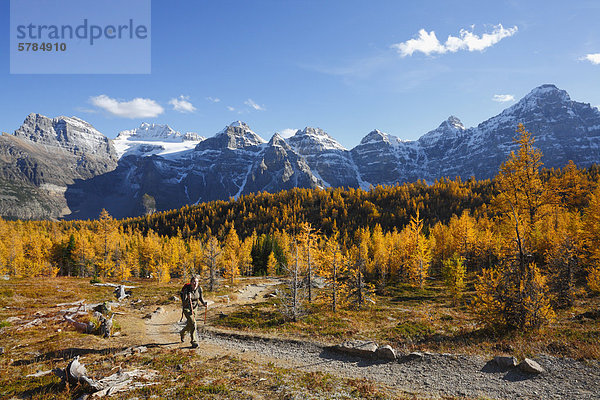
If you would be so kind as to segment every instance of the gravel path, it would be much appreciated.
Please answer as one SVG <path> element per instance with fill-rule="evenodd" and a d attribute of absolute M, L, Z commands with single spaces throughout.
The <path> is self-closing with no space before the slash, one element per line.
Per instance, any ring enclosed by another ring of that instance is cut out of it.
<path fill-rule="evenodd" d="M 409 393 L 425 395 L 479 397 L 494 399 L 600 399 L 600 364 L 596 361 L 587 363 L 570 359 L 541 356 L 535 359 L 547 372 L 538 376 L 526 374 L 517 369 L 501 370 L 487 359 L 479 356 L 425 353 L 423 358 L 404 362 L 377 361 L 349 356 L 335 352 L 315 343 L 264 337 L 222 331 L 206 326 L 200 336 L 200 346 L 198 351 L 236 354 L 260 363 L 272 362 L 279 366 L 306 371 L 320 371 L 343 377 L 356 378 L 366 378 L 383 385 Z M 148 332 L 156 343 L 177 347 L 188 346 L 174 341 L 181 326 L 178 322 L 180 310 L 173 308 L 155 316 L 148 323 Z M 260 296 L 270 287 L 264 286 L 261 291 L 254 287 L 247 290 L 247 294 Z"/>
<path fill-rule="evenodd" d="M 267 361 L 274 359 L 279 360 L 287 367 L 310 371 L 321 371 L 344 377 L 365 378 L 411 393 L 430 395 L 446 395 L 490 398 L 495 399 L 600 399 L 600 365 L 587 365 L 582 362 L 545 356 L 535 358 L 548 372 L 538 376 L 526 374 L 517 369 L 506 370 L 502 371 L 483 357 L 445 354 L 425 354 L 423 358 L 405 362 L 385 362 L 358 358 L 340 354 L 315 344 L 230 334 L 207 330 L 200 336 L 203 342 L 235 350 L 241 353 L 252 352 L 260 359 Z"/>

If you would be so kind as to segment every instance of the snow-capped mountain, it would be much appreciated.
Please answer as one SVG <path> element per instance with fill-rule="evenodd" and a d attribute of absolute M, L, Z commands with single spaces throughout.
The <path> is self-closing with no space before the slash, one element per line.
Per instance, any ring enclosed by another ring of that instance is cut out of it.
<path fill-rule="evenodd" d="M 521 122 L 536 138 L 536 146 L 544 153 L 543 161 L 546 167 L 562 167 L 570 160 L 583 167 L 600 162 L 600 111 L 586 103 L 572 101 L 567 93 L 553 85 L 543 85 L 533 90 L 517 103 L 475 127 L 466 128 L 457 117 L 451 116 L 437 127 L 413 142 L 376 130 L 371 131 L 350 151 L 321 129 L 308 127 L 285 139 L 276 134 L 267 142 L 242 121 L 235 121 L 214 135 L 205 139 L 196 133 L 182 134 L 165 125 L 143 124 L 138 128 L 121 132 L 115 140 L 108 139 L 86 122 L 74 117 L 48 118 L 32 113 L 14 134 L 0 136 L 0 214 L 9 217 L 34 218 L 95 218 L 103 207 L 118 218 L 148 212 L 144 198 L 153 198 L 157 209 L 163 210 L 206 201 L 232 198 L 259 191 L 274 192 L 295 187 L 368 187 L 372 185 L 390 185 L 422 179 L 431 182 L 443 176 L 489 178 L 496 174 L 500 165 L 516 146 L 513 140 L 517 126 Z"/>
<path fill-rule="evenodd" d="M 127 155 L 144 156 L 157 155 L 164 156 L 168 155 L 175 156 L 180 156 L 182 152 L 193 149 L 198 143 L 205 139 L 196 133 L 190 132 L 183 135 L 179 132 L 174 130 L 167 125 L 142 123 L 137 129 L 121 131 L 113 142 L 117 153 L 120 158 Z"/>
<path fill-rule="evenodd" d="M 286 141 L 295 152 L 304 157 L 313 174 L 318 180 L 321 186 L 330 186 L 337 187 L 342 186 L 357 187 L 361 187 L 361 181 L 357 170 L 349 151 L 345 149 L 342 145 L 320 128 L 307 127 L 302 130 L 298 130 L 293 136 L 289 137 Z"/>
<path fill-rule="evenodd" d="M 96 154 L 101 157 L 115 158 L 114 149 L 110 140 L 88 123 L 76 117 L 69 117 L 61 116 L 51 119 L 41 115 L 33 113 L 27 116 L 23 124 L 14 132 L 14 136 L 28 141 L 48 147 L 52 147 L 75 154 Z"/>

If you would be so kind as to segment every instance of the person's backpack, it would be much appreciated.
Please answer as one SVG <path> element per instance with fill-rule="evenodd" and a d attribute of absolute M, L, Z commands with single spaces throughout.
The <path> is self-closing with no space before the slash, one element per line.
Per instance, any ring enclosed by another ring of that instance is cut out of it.
<path fill-rule="evenodd" d="M 190 292 L 192 291 L 191 284 L 192 283 L 186 283 L 182 288 L 180 293 L 180 297 L 182 301 L 182 304 L 184 304 L 188 297 Z"/>

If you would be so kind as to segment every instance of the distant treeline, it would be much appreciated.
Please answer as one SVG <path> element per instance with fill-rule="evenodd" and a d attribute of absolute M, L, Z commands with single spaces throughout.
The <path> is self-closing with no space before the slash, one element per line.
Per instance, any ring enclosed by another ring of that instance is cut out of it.
<path fill-rule="evenodd" d="M 210 202 L 123 220 L 123 226 L 127 229 L 139 230 L 144 234 L 151 230 L 161 235 L 204 238 L 210 235 L 223 236 L 233 226 L 241 238 L 246 238 L 254 233 L 271 235 L 278 231 L 296 232 L 300 223 L 307 222 L 324 234 L 330 235 L 335 228 L 342 237 L 351 237 L 358 228 L 373 228 L 379 224 L 384 232 L 403 229 L 418 212 L 423 220 L 426 232 L 438 222 L 447 224 L 454 215 L 461 215 L 465 211 L 476 217 L 490 212 L 491 199 L 497 194 L 495 180 L 477 180 L 472 178 L 465 181 L 458 177 L 453 180 L 448 178 L 442 178 L 431 184 L 421 181 L 392 186 L 376 186 L 366 190 L 350 188 L 305 189 L 300 188 L 274 193 L 261 193 L 245 195 L 235 200 Z M 562 195 L 572 209 L 586 206 L 591 183 L 596 182 L 600 173 L 600 167 L 595 164 L 588 169 L 578 169 L 583 192 L 580 198 L 575 198 L 566 190 Z M 565 169 L 542 169 L 540 175 L 543 182 L 557 182 L 565 173 Z"/>

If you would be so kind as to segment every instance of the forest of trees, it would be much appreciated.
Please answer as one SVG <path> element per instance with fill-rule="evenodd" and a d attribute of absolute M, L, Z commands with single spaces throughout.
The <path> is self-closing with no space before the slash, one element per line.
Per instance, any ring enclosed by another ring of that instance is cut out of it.
<path fill-rule="evenodd" d="M 482 322 L 490 325 L 534 329 L 551 320 L 556 309 L 572 306 L 577 290 L 600 291 L 600 182 L 598 168 L 579 169 L 572 162 L 559 170 L 542 170 L 541 154 L 534 146 L 534 137 L 520 124 L 515 140 L 520 147 L 502 165 L 497 176 L 491 181 L 441 179 L 429 185 L 422 182 L 370 189 L 297 189 L 273 194 L 263 193 L 244 196 L 236 200 L 212 202 L 142 217 L 116 221 L 105 211 L 94 221 L 0 221 L 0 273 L 15 276 L 85 276 L 126 280 L 131 277 L 150 278 L 162 282 L 196 273 L 206 276 L 211 291 L 221 278 L 233 281 L 240 275 L 288 275 L 294 290 L 304 286 L 307 301 L 326 301 L 335 310 L 341 307 L 364 307 L 373 300 L 373 293 L 399 281 L 423 288 L 429 276 L 443 278 L 450 296 L 457 302 L 461 300 L 467 275 L 476 276 L 476 293 L 471 306 Z M 310 283 L 318 275 L 328 283 L 317 299 Z"/>

